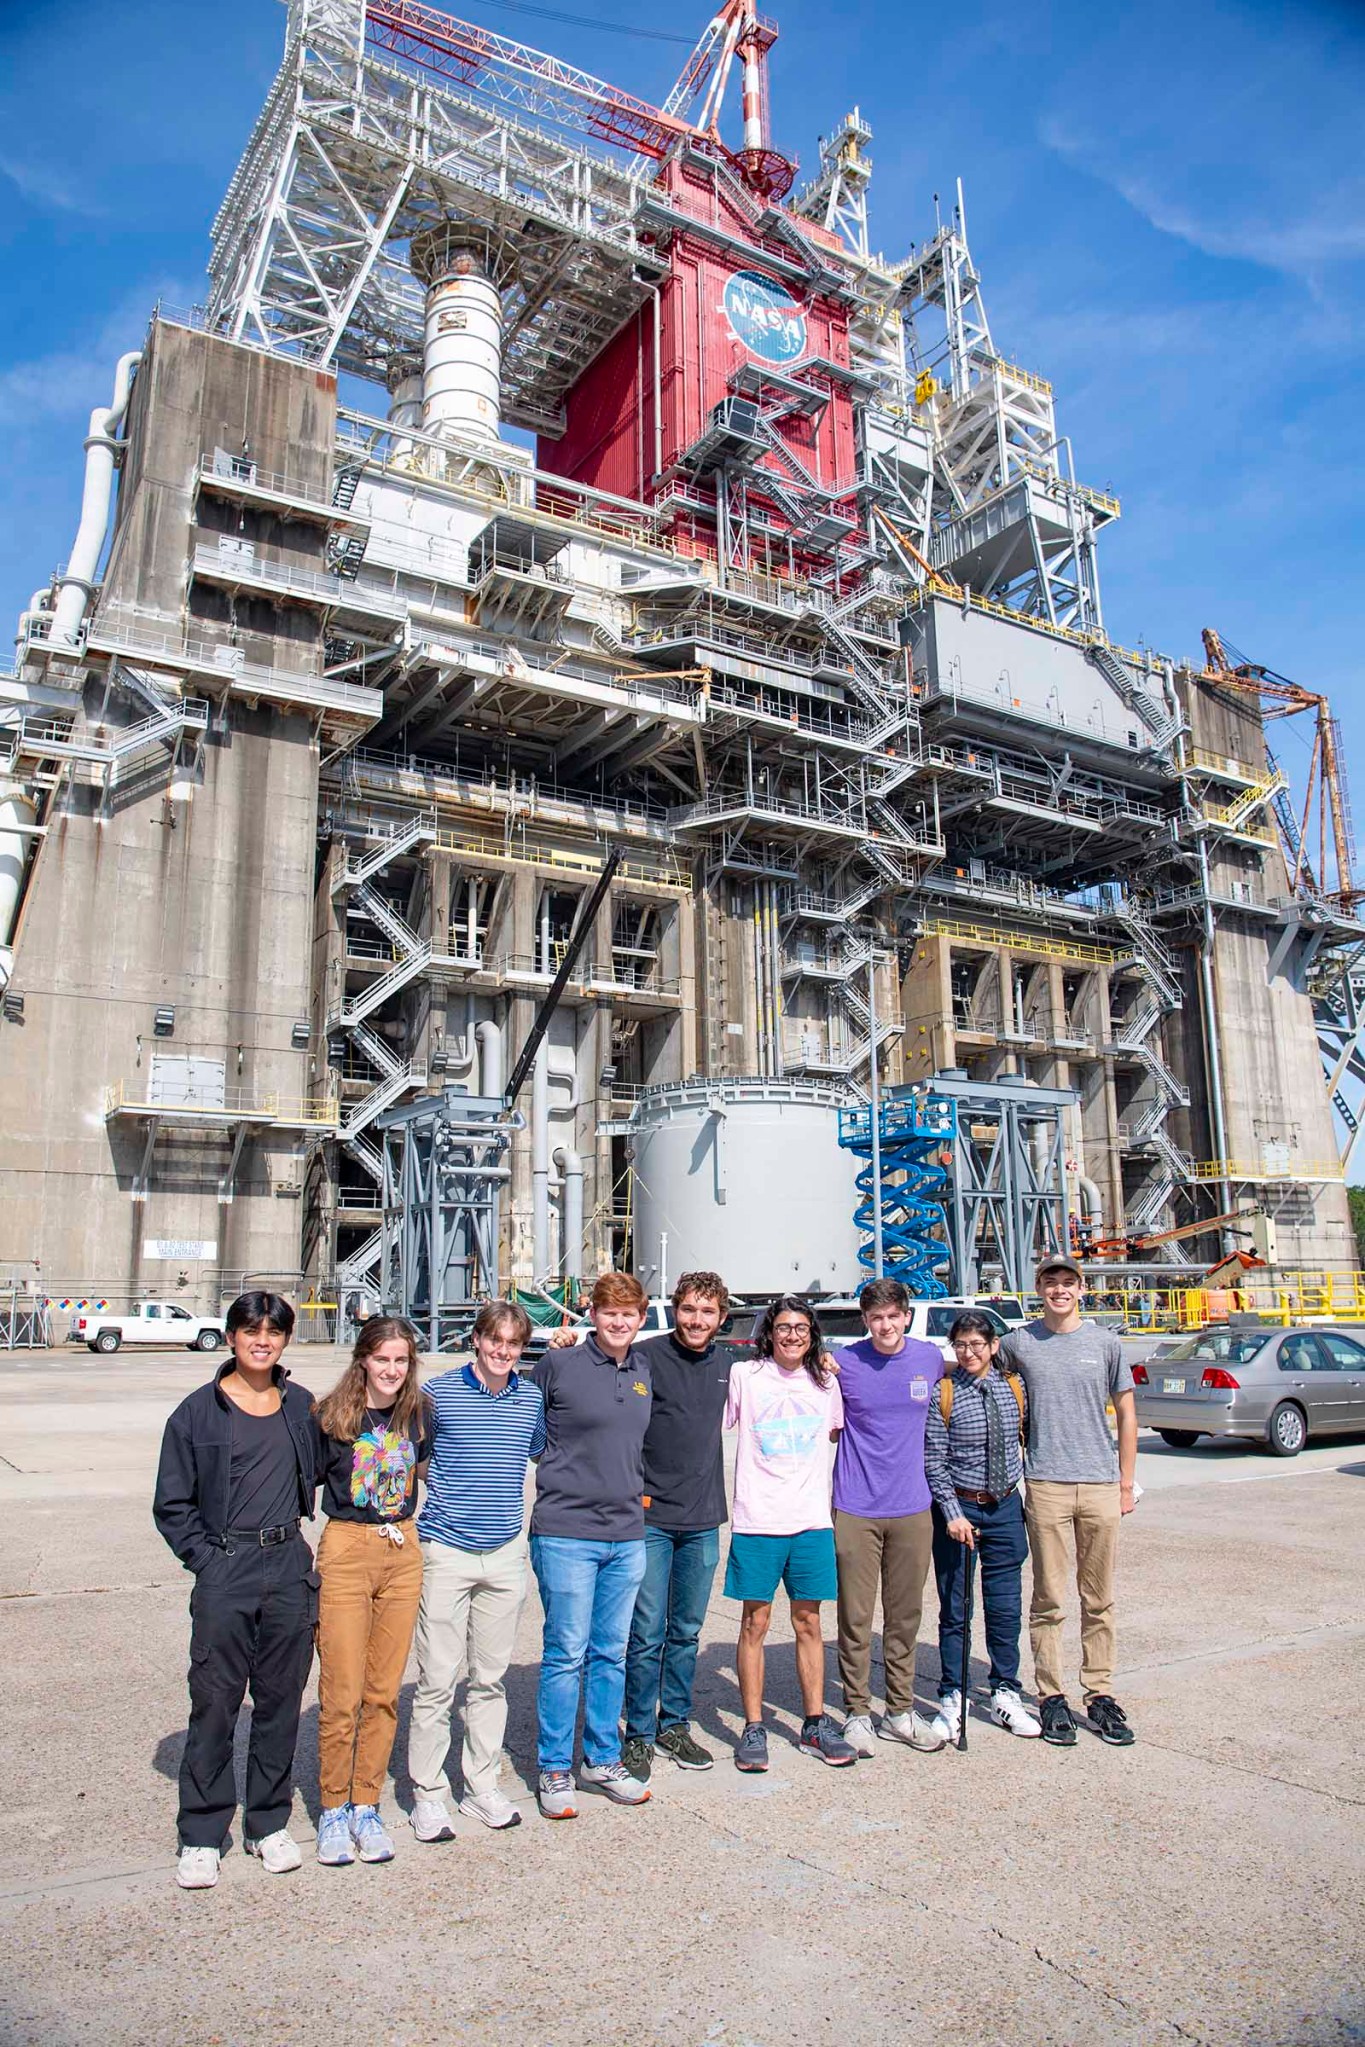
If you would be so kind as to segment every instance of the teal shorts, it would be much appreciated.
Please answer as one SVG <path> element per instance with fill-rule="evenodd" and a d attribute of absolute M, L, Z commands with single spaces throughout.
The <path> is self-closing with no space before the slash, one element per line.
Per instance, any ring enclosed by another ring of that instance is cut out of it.
<path fill-rule="evenodd" d="M 837 1567 L 833 1529 L 821 1528 L 784 1536 L 735 1532 L 731 1536 L 724 1586 L 725 1595 L 734 1600 L 770 1603 L 780 1583 L 784 1586 L 791 1600 L 824 1601 L 837 1598 Z"/>

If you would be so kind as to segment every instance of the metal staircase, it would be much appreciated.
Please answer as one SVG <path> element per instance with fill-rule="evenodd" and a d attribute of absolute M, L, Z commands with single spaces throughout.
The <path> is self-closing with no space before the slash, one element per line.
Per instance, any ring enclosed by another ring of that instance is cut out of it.
<path fill-rule="evenodd" d="M 1087 657 L 1111 685 L 1126 705 L 1149 730 L 1149 749 L 1159 752 L 1169 746 L 1184 724 L 1183 716 L 1171 713 L 1162 698 L 1143 682 L 1137 679 L 1106 642 L 1098 640 L 1086 648 Z"/>

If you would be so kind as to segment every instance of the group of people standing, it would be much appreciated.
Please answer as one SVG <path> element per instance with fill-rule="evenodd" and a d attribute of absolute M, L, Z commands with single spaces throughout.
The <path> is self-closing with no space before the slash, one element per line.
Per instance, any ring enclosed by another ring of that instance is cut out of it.
<path fill-rule="evenodd" d="M 532 1327 L 522 1307 L 498 1300 L 479 1309 L 467 1361 L 422 1384 L 416 1333 L 401 1319 L 368 1321 L 338 1386 L 315 1403 L 283 1368 L 293 1312 L 276 1294 L 244 1294 L 226 1317 L 231 1359 L 166 1424 L 154 1513 L 162 1534 L 193 1575 L 189 1723 L 180 1779 L 178 1883 L 209 1888 L 236 1805 L 232 1733 L 248 1686 L 253 1700 L 243 1843 L 274 1874 L 299 1867 L 303 1854 L 287 1828 L 301 1700 L 316 1643 L 319 1659 L 319 1862 L 387 1861 L 395 1850 L 378 1808 L 397 1727 L 399 1689 L 415 1635 L 418 1672 L 407 1755 L 418 1841 L 453 1839 L 447 1768 L 455 1687 L 466 1676 L 459 1811 L 498 1831 L 521 1823 L 500 1782 L 508 1668 L 532 1572 L 545 1614 L 537 1700 L 538 1808 L 548 1820 L 574 1818 L 582 1790 L 627 1806 L 646 1803 L 657 1760 L 705 1771 L 716 1759 L 693 1733 L 694 1672 L 727 1518 L 732 1523 L 723 1590 L 741 1606 L 736 1662 L 743 1721 L 733 1761 L 745 1773 L 769 1768 L 764 1650 L 779 1586 L 789 1598 L 803 1715 L 798 1748 L 836 1768 L 876 1756 L 879 1738 L 928 1752 L 945 1747 L 962 1721 L 967 1569 L 979 1557 L 993 1720 L 1013 1734 L 1074 1745 L 1078 1725 L 1066 1698 L 1058 1644 L 1073 1557 L 1082 1613 L 1084 1705 L 1091 1729 L 1115 1746 L 1134 1739 L 1112 1689 L 1116 1529 L 1133 1504 L 1136 1424 L 1131 1380 L 1116 1338 L 1080 1317 L 1081 1271 L 1062 1257 L 1039 1270 L 1043 1318 L 1001 1341 L 989 1317 L 967 1310 L 952 1327 L 955 1367 L 908 1334 L 909 1296 L 896 1280 L 871 1280 L 860 1295 L 867 1337 L 830 1355 L 811 1300 L 787 1295 L 768 1305 L 748 1354 L 730 1364 L 718 1341 L 731 1304 L 719 1274 L 687 1272 L 674 1289 L 672 1330 L 639 1342 L 647 1297 L 630 1274 L 605 1273 L 592 1290 L 587 1332 L 559 1331 L 531 1376 L 518 1369 Z M 916 1646 L 931 1561 L 939 1595 L 940 1697 L 932 1716 L 916 1708 Z M 1030 1622 L 1039 1714 L 1020 1691 L 1021 1572 L 1031 1545 L 1035 1570 Z M 835 1602 L 843 1725 L 826 1710 L 822 1604 Z M 871 1639 L 880 1598 L 886 1710 L 873 1722 Z M 326 1523 L 315 1561 L 299 1530 L 320 1492 Z M 727 1510 L 722 1432 L 737 1431 L 733 1508 Z M 528 1464 L 537 1469 L 528 1542 L 522 1505 Z M 575 1728 L 582 1705 L 582 1760 L 574 1778 Z"/>

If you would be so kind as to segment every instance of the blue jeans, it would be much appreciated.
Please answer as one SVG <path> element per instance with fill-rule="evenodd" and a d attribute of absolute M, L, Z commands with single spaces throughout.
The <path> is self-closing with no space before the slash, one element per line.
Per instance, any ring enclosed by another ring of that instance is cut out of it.
<path fill-rule="evenodd" d="M 661 1728 L 689 1725 L 698 1643 L 719 1558 L 719 1530 L 673 1531 L 646 1526 L 645 1567 L 631 1625 L 625 1675 L 625 1735 L 653 1742 Z"/>
<path fill-rule="evenodd" d="M 962 1513 L 976 1530 L 979 1594 L 983 1610 L 991 1687 L 1019 1688 L 1022 1566 L 1029 1552 L 1021 1495 L 1017 1490 L 993 1506 L 962 1500 Z M 940 1600 L 939 1645 L 941 1668 L 939 1697 L 960 1687 L 963 1643 L 964 1546 L 949 1535 L 941 1509 L 933 1505 L 933 1559 Z"/>
<path fill-rule="evenodd" d="M 545 1612 L 542 1658 L 537 1700 L 539 1768 L 543 1771 L 569 1771 L 572 1763 L 580 1689 L 584 1689 L 584 1762 L 596 1766 L 620 1760 L 619 1722 L 623 1695 L 626 1646 L 637 1591 L 646 1565 L 643 1540 L 605 1541 L 532 1535 L 531 1558 Z"/>

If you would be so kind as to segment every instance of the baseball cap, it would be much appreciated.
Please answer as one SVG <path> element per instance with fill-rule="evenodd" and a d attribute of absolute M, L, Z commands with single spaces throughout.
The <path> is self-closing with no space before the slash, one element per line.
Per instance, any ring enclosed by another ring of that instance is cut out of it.
<path fill-rule="evenodd" d="M 1073 1258 L 1065 1254 L 1055 1254 L 1044 1258 L 1036 1268 L 1035 1283 L 1040 1283 L 1047 1273 L 1060 1270 L 1070 1272 L 1080 1283 L 1084 1284 L 1084 1275 L 1080 1266 Z"/>

